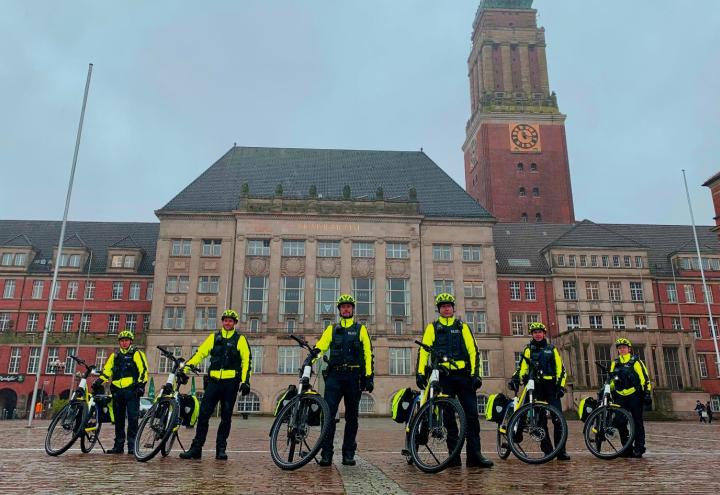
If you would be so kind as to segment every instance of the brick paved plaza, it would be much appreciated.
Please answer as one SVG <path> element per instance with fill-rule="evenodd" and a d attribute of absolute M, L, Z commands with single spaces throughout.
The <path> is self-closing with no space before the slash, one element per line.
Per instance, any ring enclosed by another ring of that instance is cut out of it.
<path fill-rule="evenodd" d="M 243 420 L 236 418 L 229 441 L 230 461 L 222 462 L 214 460 L 214 446 L 209 441 L 202 461 L 180 461 L 175 451 L 167 458 L 157 458 L 144 465 L 127 455 L 115 456 L 103 455 L 98 447 L 90 454 L 84 455 L 76 448 L 57 458 L 47 456 L 42 448 L 48 421 L 36 421 L 31 430 L 21 421 L 0 421 L 0 469 L 0 493 L 201 493 L 211 490 L 215 493 L 381 494 L 392 493 L 545 493 L 720 493 L 718 476 L 720 440 L 720 426 L 689 422 L 648 424 L 648 452 L 644 458 L 603 461 L 594 458 L 584 447 L 581 436 L 581 422 L 570 421 L 569 452 L 573 459 L 565 464 L 555 461 L 542 466 L 529 466 L 512 457 L 507 461 L 500 461 L 495 453 L 493 424 L 482 422 L 483 450 L 497 465 L 490 470 L 452 468 L 435 475 L 424 474 L 406 463 L 399 453 L 403 437 L 402 428 L 386 418 L 361 419 L 358 466 L 351 468 L 340 465 L 338 454 L 334 468 L 322 468 L 314 463 L 294 472 L 283 472 L 270 461 L 268 435 L 271 418 L 254 418 Z M 100 438 L 106 446 L 112 446 L 112 428 L 105 427 Z M 180 436 L 187 445 L 195 430 L 183 430 Z M 209 438 L 213 439 L 216 423 L 212 423 Z"/>

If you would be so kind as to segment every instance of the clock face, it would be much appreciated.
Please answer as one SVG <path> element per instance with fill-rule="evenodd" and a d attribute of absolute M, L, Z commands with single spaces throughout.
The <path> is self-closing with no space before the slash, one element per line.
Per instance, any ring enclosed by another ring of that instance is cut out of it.
<path fill-rule="evenodd" d="M 539 133 L 533 126 L 526 124 L 516 124 L 511 130 L 511 139 L 513 144 L 518 148 L 524 150 L 528 150 L 535 147 L 538 143 L 539 139 Z"/>

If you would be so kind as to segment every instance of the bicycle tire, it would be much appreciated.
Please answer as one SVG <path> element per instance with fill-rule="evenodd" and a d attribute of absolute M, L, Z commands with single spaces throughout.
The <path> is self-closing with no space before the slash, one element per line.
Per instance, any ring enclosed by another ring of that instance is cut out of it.
<path fill-rule="evenodd" d="M 586 447 L 596 457 L 606 460 L 614 459 L 620 456 L 631 447 L 636 434 L 634 422 L 630 412 L 620 407 L 602 406 L 593 411 L 586 420 L 583 430 L 583 435 Z M 618 425 L 622 422 L 626 423 L 628 431 L 628 436 L 626 441 L 622 444 Z M 602 444 L 606 443 L 611 448 L 606 453 L 602 451 Z M 612 441 L 617 437 L 620 441 L 620 448 L 616 448 Z"/>
<path fill-rule="evenodd" d="M 270 435 L 270 451 L 273 462 L 283 470 L 295 470 L 305 465 L 315 457 L 321 448 L 332 420 L 327 402 L 318 394 L 303 394 L 294 398 L 279 412 L 272 425 Z M 316 437 L 308 443 L 307 438 L 315 425 L 310 425 L 308 419 L 314 419 L 318 414 L 321 416 L 312 423 L 317 422 L 320 429 Z M 289 451 L 287 455 L 282 454 L 279 447 L 284 442 L 288 447 Z M 295 456 L 297 446 L 300 446 L 300 451 L 296 460 Z"/>
<path fill-rule="evenodd" d="M 168 440 L 162 444 L 161 449 L 161 453 L 162 457 L 167 457 L 170 453 L 172 449 L 177 438 L 177 430 L 175 430 Z"/>
<path fill-rule="evenodd" d="M 507 434 L 500 431 L 502 424 L 498 425 L 496 443 L 496 449 L 499 457 L 504 460 L 508 458 L 511 452 L 508 441 L 508 437 Z"/>
<path fill-rule="evenodd" d="M 136 460 L 142 462 L 146 462 L 152 459 L 157 454 L 173 432 L 173 430 L 176 425 L 179 412 L 177 404 L 175 400 L 171 398 L 162 398 L 155 404 L 150 409 L 142 419 L 137 432 L 134 453 Z M 143 436 L 147 433 L 147 437 Z"/>
<path fill-rule="evenodd" d="M 98 440 L 102 425 L 100 421 L 100 413 L 99 408 L 96 403 L 91 409 L 80 436 L 80 441 L 81 451 L 84 453 L 88 453 L 92 451 Z M 88 428 L 95 428 L 89 432 Z"/>
<path fill-rule="evenodd" d="M 73 400 L 64 406 L 55 416 L 49 425 L 45 440 L 45 450 L 48 455 L 53 456 L 57 456 L 67 451 L 74 443 L 80 435 L 83 430 L 87 414 L 87 404 L 83 401 L 77 401 Z M 52 444 L 54 439 L 60 440 L 60 446 L 56 447 Z M 65 439 L 61 439 L 61 435 L 65 435 Z"/>
<path fill-rule="evenodd" d="M 465 413 L 458 400 L 446 397 L 435 397 L 424 404 L 412 419 L 410 423 L 410 438 L 409 447 L 413 462 L 420 470 L 426 473 L 436 473 L 446 468 L 456 456 L 460 455 L 465 439 L 467 424 Z M 452 433 L 448 431 L 448 426 L 455 417 L 458 423 L 453 425 L 457 439 L 452 447 L 448 446 L 449 438 Z M 436 449 L 443 452 L 447 452 L 447 456 L 441 461 L 429 445 L 431 439 L 437 443 Z M 431 463 L 425 460 L 425 450 L 435 462 Z M 418 450 L 423 446 L 423 451 Z"/>
<path fill-rule="evenodd" d="M 534 402 L 523 405 L 515 412 L 508 423 L 507 432 L 523 432 L 519 434 L 508 434 L 508 441 L 510 448 L 515 456 L 522 461 L 529 464 L 542 464 L 554 459 L 565 446 L 567 440 L 568 430 L 567 423 L 562 413 L 555 407 L 545 403 Z M 542 439 L 549 435 L 549 428 L 545 419 L 545 427 L 535 424 L 529 425 L 521 423 L 526 417 L 531 412 L 531 422 L 535 416 L 539 418 L 549 413 L 558 418 L 562 428 L 559 442 L 555 444 L 550 452 L 544 452 L 542 448 Z M 523 447 L 517 439 L 525 434 L 539 445 L 528 444 L 533 447 L 540 447 L 540 451 Z M 530 457 L 529 450 L 539 453 L 540 457 Z M 537 440 L 541 436 L 541 442 Z"/>

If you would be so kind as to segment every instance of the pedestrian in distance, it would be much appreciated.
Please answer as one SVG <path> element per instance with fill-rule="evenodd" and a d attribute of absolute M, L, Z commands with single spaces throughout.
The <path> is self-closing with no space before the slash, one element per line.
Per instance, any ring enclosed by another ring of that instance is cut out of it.
<path fill-rule="evenodd" d="M 695 410 L 699 417 L 699 422 L 702 423 L 706 423 L 706 419 L 708 415 L 705 409 L 705 407 L 700 400 L 697 400 L 696 403 Z"/>
<path fill-rule="evenodd" d="M 709 400 L 706 404 L 706 411 L 708 418 L 708 424 L 711 424 L 712 422 L 713 416 L 713 412 L 710 401 Z"/>

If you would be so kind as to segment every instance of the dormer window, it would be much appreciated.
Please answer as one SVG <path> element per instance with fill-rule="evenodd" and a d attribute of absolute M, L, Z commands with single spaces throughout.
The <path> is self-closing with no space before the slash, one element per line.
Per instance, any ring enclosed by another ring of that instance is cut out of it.
<path fill-rule="evenodd" d="M 63 254 L 60 256 L 59 265 L 61 267 L 65 267 L 76 268 L 80 267 L 81 256 L 78 254 Z"/>
<path fill-rule="evenodd" d="M 135 267 L 135 255 L 113 255 L 111 265 L 112 268 L 127 268 L 131 269 Z"/>

